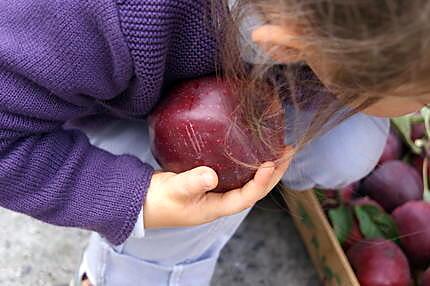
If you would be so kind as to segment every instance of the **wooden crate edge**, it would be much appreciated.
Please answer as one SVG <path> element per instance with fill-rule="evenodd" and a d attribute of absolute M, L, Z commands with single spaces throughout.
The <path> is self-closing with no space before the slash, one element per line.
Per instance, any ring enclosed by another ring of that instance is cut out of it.
<path fill-rule="evenodd" d="M 301 235 L 313 263 L 321 279 L 326 285 L 349 286 L 360 286 L 355 274 L 352 269 L 343 250 L 338 241 L 331 227 L 317 198 L 312 190 L 302 192 L 292 191 L 284 187 L 283 188 L 284 199 L 290 210 L 294 222 Z"/>

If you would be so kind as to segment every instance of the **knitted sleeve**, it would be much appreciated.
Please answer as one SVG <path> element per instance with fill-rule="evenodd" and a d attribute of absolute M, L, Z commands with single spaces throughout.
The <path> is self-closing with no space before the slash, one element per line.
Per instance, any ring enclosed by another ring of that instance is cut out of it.
<path fill-rule="evenodd" d="M 131 232 L 143 203 L 153 170 L 150 166 L 129 155 L 117 156 L 90 145 L 86 136 L 78 130 L 63 130 L 63 123 L 88 112 L 101 101 L 111 100 L 124 91 L 133 75 L 132 59 L 122 34 L 115 4 L 107 0 L 80 1 L 75 0 L 40 1 L 20 0 L 0 1 L 0 206 L 22 213 L 51 224 L 82 228 L 98 232 L 114 244 L 118 244 L 125 240 Z"/>

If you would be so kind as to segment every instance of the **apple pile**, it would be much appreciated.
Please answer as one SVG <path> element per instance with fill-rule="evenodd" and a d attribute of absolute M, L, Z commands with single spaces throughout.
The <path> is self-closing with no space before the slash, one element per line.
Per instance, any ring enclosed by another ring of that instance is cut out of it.
<path fill-rule="evenodd" d="M 430 195 L 428 178 L 430 173 L 430 146 L 428 133 L 430 124 L 430 111 L 426 108 L 419 113 L 399 118 L 393 119 L 389 136 L 383 153 L 376 168 L 365 178 L 343 189 L 326 191 L 316 190 L 317 194 L 325 211 L 329 218 L 338 239 L 344 249 L 361 285 L 366 286 L 407 286 L 411 285 L 430 286 Z"/>
<path fill-rule="evenodd" d="M 241 187 L 253 177 L 258 166 L 267 161 L 274 161 L 279 158 L 284 146 L 285 122 L 284 111 L 281 100 L 275 99 L 269 103 L 261 103 L 255 107 L 257 114 L 264 114 L 259 119 L 259 124 L 255 125 L 247 117 L 239 96 L 232 91 L 231 84 L 221 78 L 213 77 L 206 77 L 183 82 L 173 87 L 168 93 L 166 97 L 153 111 L 149 117 L 149 134 L 152 154 L 163 170 L 178 173 L 186 171 L 199 166 L 207 166 L 213 168 L 218 175 L 219 183 L 214 192 L 223 192 Z"/>

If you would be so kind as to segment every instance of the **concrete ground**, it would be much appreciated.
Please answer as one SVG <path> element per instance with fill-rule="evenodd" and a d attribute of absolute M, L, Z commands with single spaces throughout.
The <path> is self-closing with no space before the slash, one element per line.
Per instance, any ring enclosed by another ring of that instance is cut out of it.
<path fill-rule="evenodd" d="M 233 238 L 223 250 L 213 280 L 212 286 L 316 286 L 320 285 L 309 258 L 278 193 L 273 192 L 267 198 L 258 203 L 243 223 Z M 56 227 L 41 223 L 27 217 L 6 210 L 0 209 L 0 286 L 67 286 L 69 281 L 79 262 L 80 256 L 88 238 L 88 232 Z"/>

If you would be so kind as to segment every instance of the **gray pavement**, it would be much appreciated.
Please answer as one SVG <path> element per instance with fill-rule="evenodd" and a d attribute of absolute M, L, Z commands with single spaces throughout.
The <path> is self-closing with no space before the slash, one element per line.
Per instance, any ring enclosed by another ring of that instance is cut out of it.
<path fill-rule="evenodd" d="M 240 227 L 236 234 L 223 250 L 213 280 L 213 286 L 316 286 L 320 285 L 309 258 L 295 228 L 281 199 L 277 193 L 273 192 L 268 197 L 257 204 Z M 41 223 L 25 216 L 0 209 L 0 286 L 66 286 L 79 263 L 79 259 L 88 238 L 88 232 L 56 227 Z"/>

